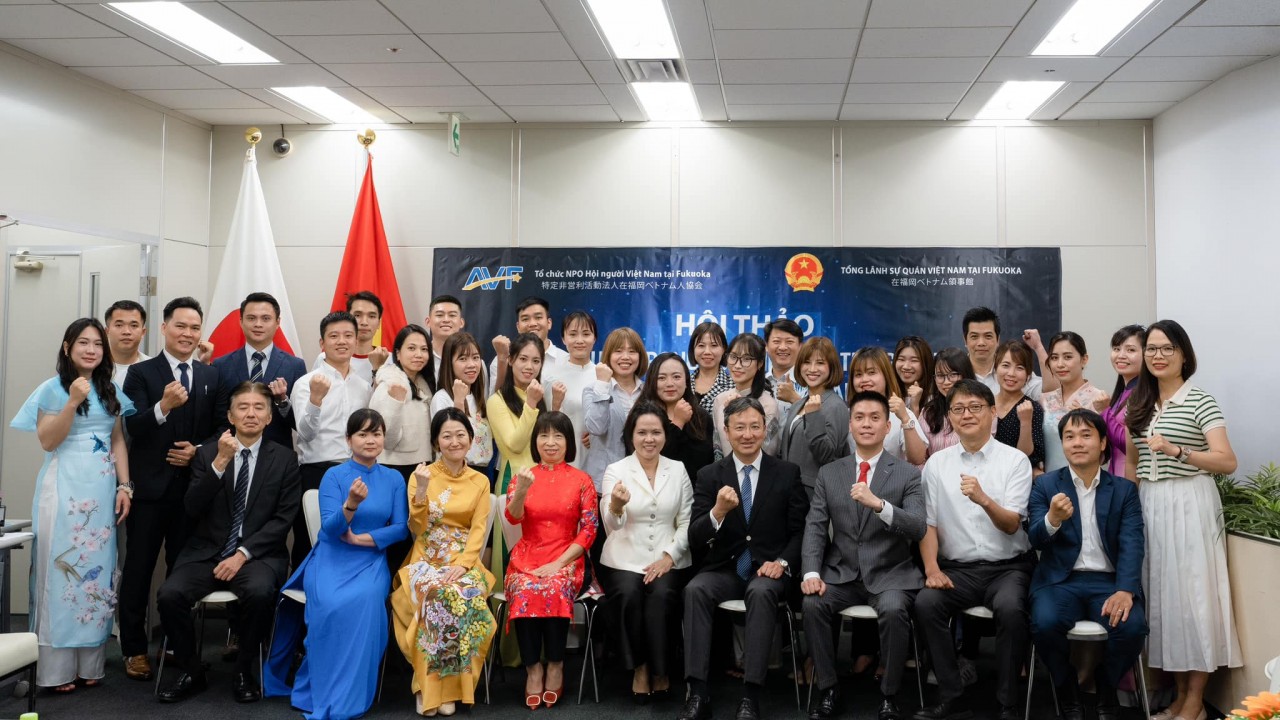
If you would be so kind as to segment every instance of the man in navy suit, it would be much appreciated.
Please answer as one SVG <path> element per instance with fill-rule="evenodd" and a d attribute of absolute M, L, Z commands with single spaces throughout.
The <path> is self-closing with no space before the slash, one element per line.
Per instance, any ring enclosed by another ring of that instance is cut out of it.
<path fill-rule="evenodd" d="M 1032 546 L 1042 552 L 1030 586 L 1032 639 L 1039 654 L 1051 672 L 1065 720 L 1082 719 L 1075 671 L 1071 665 L 1067 633 L 1079 619 L 1101 623 L 1109 633 L 1104 659 L 1096 674 L 1099 720 L 1115 720 L 1120 710 L 1116 690 L 1119 681 L 1137 660 L 1148 632 L 1142 600 L 1141 574 L 1145 548 L 1143 519 L 1137 486 L 1102 469 L 1109 454 L 1105 422 L 1096 412 L 1080 409 L 1069 412 L 1059 423 L 1059 432 L 1069 466 L 1036 478 L 1029 500 L 1029 536 Z"/>
<path fill-rule="evenodd" d="M 131 442 L 129 452 L 130 477 L 135 485 L 133 504 L 127 522 L 126 553 L 119 595 L 120 640 L 128 678 L 147 681 L 152 675 L 147 656 L 146 617 L 153 571 L 162 546 L 165 550 L 167 567 L 171 572 L 190 531 L 183 502 L 190 480 L 190 465 L 200 444 L 217 440 L 219 425 L 226 416 L 227 396 L 220 394 L 218 370 L 195 359 L 202 332 L 203 311 L 197 300 L 182 296 L 165 305 L 161 330 L 164 341 L 163 353 L 130 366 L 123 388 L 138 412 L 124 420 Z"/>
<path fill-rule="evenodd" d="M 280 307 L 278 301 L 268 293 L 256 292 L 248 295 L 240 306 L 240 321 L 246 344 L 211 363 L 218 370 L 221 390 L 227 395 L 242 382 L 260 382 L 268 386 L 272 394 L 272 422 L 267 426 L 264 438 L 293 449 L 292 432 L 294 425 L 289 398 L 296 380 L 307 372 L 304 361 L 274 345 L 273 341 L 280 326 Z M 223 428 L 228 427 L 223 420 Z"/>

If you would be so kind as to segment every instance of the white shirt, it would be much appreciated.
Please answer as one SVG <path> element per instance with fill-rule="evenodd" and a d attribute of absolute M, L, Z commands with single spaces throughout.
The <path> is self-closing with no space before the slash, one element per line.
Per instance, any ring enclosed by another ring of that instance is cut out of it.
<path fill-rule="evenodd" d="M 905 430 L 901 421 L 897 416 L 891 413 L 889 417 L 890 429 L 883 443 L 883 448 L 899 459 L 907 461 L 907 451 L 905 437 L 905 432 L 914 432 L 920 439 L 923 444 L 927 449 L 929 442 L 914 412 L 908 409 L 907 411 L 914 425 L 910 431 Z M 847 437 L 848 446 L 851 453 L 856 453 L 856 444 L 850 431 Z"/>
<path fill-rule="evenodd" d="M 181 380 L 181 371 L 178 366 L 184 362 L 187 366 L 187 379 L 189 384 L 194 382 L 194 372 L 193 368 L 195 355 L 185 361 L 177 359 L 166 350 L 161 352 L 170 365 L 174 380 Z M 158 425 L 162 425 L 166 422 L 167 416 L 161 409 L 159 401 L 154 406 L 154 415 Z M 192 391 L 193 387 L 188 387 L 188 392 Z"/>
<path fill-rule="evenodd" d="M 1042 394 L 1042 379 L 1037 374 L 1030 374 L 1022 392 L 1025 395 L 1034 401 L 1039 402 Z M 1001 389 L 999 380 L 996 377 L 995 369 L 993 365 L 993 369 L 987 374 L 976 374 L 976 378 L 991 389 L 994 394 L 998 394 Z"/>
<path fill-rule="evenodd" d="M 860 464 L 866 461 L 869 465 L 867 479 L 867 486 L 871 488 L 878 464 L 884 453 L 883 449 L 871 458 L 864 458 L 858 454 L 855 447 L 853 455 L 858 470 L 853 482 L 857 483 L 857 478 L 861 473 Z M 884 499 L 883 509 L 874 515 L 887 526 L 892 526 L 894 506 Z M 802 580 L 820 579 L 820 572 L 808 572 L 803 576 Z"/>
<path fill-rule="evenodd" d="M 252 487 L 252 479 L 256 469 L 256 465 L 262 441 L 261 435 L 258 440 L 251 446 L 245 446 L 237 440 L 237 448 L 235 456 L 227 468 L 235 471 L 235 477 L 238 478 L 240 457 L 243 450 L 250 450 L 246 491 L 246 502 Z M 211 465 L 211 469 L 216 478 L 222 479 L 224 472 Z M 248 549 L 239 546 L 238 551 L 242 552 L 248 559 L 252 559 Z M 236 537 L 243 540 L 242 526 L 235 528 Z M 248 507 L 246 503 L 246 516 Z M 233 493 L 235 488 L 233 483 Z"/>
<path fill-rule="evenodd" d="M 373 383 L 374 375 L 373 367 L 367 356 L 359 356 L 353 355 L 350 360 L 350 373 L 358 376 L 365 380 L 371 387 Z M 313 371 L 320 369 L 323 366 L 327 365 L 325 353 L 321 352 L 316 358 L 312 366 Z"/>
<path fill-rule="evenodd" d="M 961 493 L 961 474 L 977 477 L 984 492 L 993 502 L 1025 519 L 1032 482 L 1032 472 L 1029 459 L 1025 453 L 990 438 L 980 450 L 969 454 L 961 443 L 941 450 L 929 458 L 923 469 L 922 482 L 925 492 L 927 525 L 937 529 L 940 556 L 953 561 L 963 562 L 1007 560 L 1027 551 L 1031 545 L 1024 530 L 1021 526 L 1012 534 L 1006 534 L 993 524 L 986 511 Z"/>
<path fill-rule="evenodd" d="M 256 352 L 261 352 L 264 357 L 262 361 L 262 369 L 264 374 L 261 381 L 265 384 L 273 380 L 266 377 L 266 369 L 270 362 L 272 352 L 274 351 L 274 345 L 270 344 L 261 350 L 256 350 L 250 345 L 246 344 L 243 348 L 245 358 L 248 378 L 252 378 L 254 362 L 251 356 Z"/>
<path fill-rule="evenodd" d="M 751 476 L 751 485 L 750 492 L 752 503 L 752 511 L 755 512 L 754 500 L 760 481 L 760 468 L 763 454 L 761 451 L 752 462 L 744 464 L 735 453 L 732 455 L 739 486 L 741 488 L 743 477 L 743 468 L 749 465 L 752 469 Z M 722 521 L 717 521 L 713 511 L 709 513 L 714 530 L 718 531 L 722 525 Z"/>
<path fill-rule="evenodd" d="M 569 362 L 569 355 L 567 351 L 559 348 L 548 341 L 545 345 L 543 365 L 541 369 L 540 382 L 545 387 L 548 406 L 550 402 L 550 388 L 546 380 L 559 364 Z M 493 395 L 502 380 L 498 375 L 496 356 L 489 365 L 487 383 L 487 396 Z"/>
<path fill-rule="evenodd" d="M 582 434 L 585 430 L 585 408 L 583 404 L 583 391 L 596 382 L 595 365 L 590 362 L 584 365 L 576 365 L 567 359 L 563 362 L 557 362 L 551 371 L 544 369 L 542 383 L 549 399 L 553 383 L 557 381 L 564 383 L 567 389 L 560 410 L 569 417 L 575 430 L 576 452 L 575 460 L 570 464 L 579 469 L 585 469 L 587 456 L 591 449 L 582 446 Z"/>
<path fill-rule="evenodd" d="M 132 365 L 151 358 L 144 353 L 138 352 L 136 363 L 124 364 L 115 363 L 113 369 L 113 382 L 117 384 L 122 390 L 129 369 Z"/>
<path fill-rule="evenodd" d="M 1096 514 L 1096 493 L 1100 478 L 1100 470 L 1095 476 L 1091 484 L 1087 488 L 1083 481 L 1072 469 L 1071 474 L 1076 490 L 1078 502 L 1075 507 L 1075 515 L 1080 518 L 1082 531 L 1080 553 L 1073 567 L 1073 571 L 1096 572 L 1114 572 L 1114 567 L 1104 551 Z M 1048 513 L 1045 514 L 1045 522 L 1047 533 L 1052 537 L 1060 530 L 1060 526 L 1055 526 L 1050 522 Z"/>
<path fill-rule="evenodd" d="M 301 377 L 295 384 L 290 400 L 298 434 L 296 445 L 300 463 L 341 462 L 349 458 L 351 453 L 345 435 L 347 420 L 353 411 L 367 407 L 372 391 L 370 383 L 356 373 L 353 365 L 345 379 L 333 366 L 325 362 L 317 369 Z M 323 374 L 330 379 L 331 387 L 319 407 L 311 403 L 310 379 L 317 374 Z"/>

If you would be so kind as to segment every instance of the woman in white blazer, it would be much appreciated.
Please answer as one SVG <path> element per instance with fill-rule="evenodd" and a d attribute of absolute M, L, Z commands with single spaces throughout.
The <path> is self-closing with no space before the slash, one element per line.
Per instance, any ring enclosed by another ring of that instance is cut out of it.
<path fill-rule="evenodd" d="M 627 456 L 607 467 L 602 481 L 601 522 L 607 535 L 600 562 L 606 571 L 599 573 L 606 592 L 607 614 L 620 624 L 619 647 L 624 661 L 633 671 L 632 691 L 635 701 L 643 705 L 651 694 L 670 690 L 669 669 L 672 649 L 667 641 L 680 619 L 681 570 L 691 566 L 688 532 L 693 496 L 692 484 L 682 462 L 660 456 L 665 441 L 664 410 L 653 402 L 640 401 L 631 410 L 622 429 Z"/>

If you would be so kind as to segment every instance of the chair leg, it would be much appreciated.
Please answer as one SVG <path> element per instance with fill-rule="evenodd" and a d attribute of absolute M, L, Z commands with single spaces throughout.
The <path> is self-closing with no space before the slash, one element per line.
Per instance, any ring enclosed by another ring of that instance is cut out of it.
<path fill-rule="evenodd" d="M 918 637 L 913 619 L 911 622 L 911 633 L 916 670 L 916 676 L 920 707 L 925 708 L 925 701 L 923 693 L 924 676 L 925 670 L 920 658 Z"/>
<path fill-rule="evenodd" d="M 167 636 L 162 639 L 159 654 L 159 659 L 157 665 L 155 684 L 153 695 L 158 696 L 158 692 L 163 674 L 165 661 L 167 654 Z"/>
<path fill-rule="evenodd" d="M 500 656 L 500 649 L 506 611 L 506 601 L 499 601 L 495 614 L 496 627 L 494 635 L 486 662 L 486 682 L 495 660 L 495 656 Z M 498 662 L 500 678 L 505 683 L 505 669 L 499 658 Z M 486 683 L 486 703 L 488 705 L 488 687 Z"/>
<path fill-rule="evenodd" d="M 582 695 L 585 688 L 585 680 L 588 664 L 590 664 L 595 702 L 599 704 L 598 683 L 594 658 L 593 639 L 594 615 L 598 604 L 592 604 L 582 603 L 586 622 L 586 641 L 583 646 L 585 654 L 580 674 L 578 704 L 582 703 Z"/>
<path fill-rule="evenodd" d="M 1144 664 L 1142 654 L 1140 653 L 1134 667 L 1133 671 L 1135 679 L 1135 688 L 1139 695 L 1140 705 L 1142 709 L 1144 718 L 1151 716 L 1147 686 L 1145 680 Z"/>
<path fill-rule="evenodd" d="M 1028 664 L 1028 677 L 1026 695 L 1026 705 L 1024 717 L 1028 719 L 1031 717 L 1030 712 L 1032 701 L 1035 674 L 1036 668 L 1035 664 L 1036 656 L 1034 642 L 1030 650 L 1030 656 Z M 1056 705 L 1056 690 L 1055 692 L 1055 707 Z"/>
<path fill-rule="evenodd" d="M 780 608 L 786 617 L 791 647 L 791 661 L 793 668 L 793 673 L 795 692 L 795 696 L 798 710 L 804 709 L 801 704 L 800 687 L 800 670 L 797 661 L 799 650 L 798 638 L 794 626 L 794 619 L 790 607 L 784 602 Z"/>
<path fill-rule="evenodd" d="M 37 688 L 36 685 L 36 663 L 33 663 L 28 670 L 27 675 L 28 675 L 27 704 L 27 710 L 30 714 L 34 712 L 35 697 Z"/>

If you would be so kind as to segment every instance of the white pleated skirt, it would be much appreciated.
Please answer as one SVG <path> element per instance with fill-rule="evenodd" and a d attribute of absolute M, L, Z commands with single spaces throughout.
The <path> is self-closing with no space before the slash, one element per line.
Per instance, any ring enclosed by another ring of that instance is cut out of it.
<path fill-rule="evenodd" d="M 1192 477 L 1141 483 L 1139 487 L 1147 541 L 1143 572 L 1149 628 L 1148 665 L 1170 671 L 1212 671 L 1222 666 L 1241 667 L 1242 657 L 1233 616 L 1220 499 L 1212 476 L 1203 474 Z"/>

